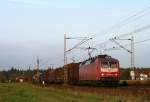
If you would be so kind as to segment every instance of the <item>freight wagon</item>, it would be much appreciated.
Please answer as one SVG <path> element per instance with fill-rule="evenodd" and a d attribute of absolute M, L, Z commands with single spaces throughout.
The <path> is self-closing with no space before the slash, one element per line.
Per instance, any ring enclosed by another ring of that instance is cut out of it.
<path fill-rule="evenodd" d="M 45 79 L 46 83 L 63 83 L 64 82 L 64 78 L 62 77 L 64 77 L 64 73 L 63 68 L 58 68 L 54 69 L 48 69 L 46 73 L 46 81 Z"/>
<path fill-rule="evenodd" d="M 55 83 L 60 84 L 64 82 L 64 67 L 67 69 L 67 73 L 68 79 L 67 77 L 68 81 L 67 80 L 68 84 L 77 84 L 77 83 L 79 79 L 79 63 L 71 63 L 69 64 L 68 64 L 63 67 L 54 69 L 48 69 L 46 72 L 46 78 L 45 82 L 50 84 L 51 83 Z"/>

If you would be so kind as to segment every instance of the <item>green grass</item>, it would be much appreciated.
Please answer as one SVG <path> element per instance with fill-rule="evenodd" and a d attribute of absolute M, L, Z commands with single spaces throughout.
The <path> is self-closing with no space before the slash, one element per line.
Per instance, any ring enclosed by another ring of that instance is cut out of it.
<path fill-rule="evenodd" d="M 145 100 L 145 97 L 140 97 L 134 96 L 136 97 L 131 96 L 125 97 L 127 96 L 112 96 L 104 94 L 88 93 L 79 91 L 74 91 L 70 89 L 61 88 L 55 87 L 45 87 L 37 86 L 30 84 L 25 83 L 23 84 L 0 84 L 0 102 L 134 102 L 148 102 L 148 100 L 143 101 L 144 98 Z"/>

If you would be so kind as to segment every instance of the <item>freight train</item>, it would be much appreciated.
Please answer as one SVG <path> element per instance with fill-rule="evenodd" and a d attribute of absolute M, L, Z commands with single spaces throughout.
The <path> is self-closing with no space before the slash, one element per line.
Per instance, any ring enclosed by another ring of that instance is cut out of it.
<path fill-rule="evenodd" d="M 76 84 L 84 82 L 84 83 L 89 82 L 94 83 L 99 82 L 97 83 L 110 82 L 117 82 L 119 81 L 120 73 L 119 61 L 118 60 L 111 57 L 112 56 L 104 55 L 98 55 L 98 56 L 91 58 L 88 59 L 82 62 L 78 63 L 72 63 L 64 66 L 64 67 L 56 69 L 52 69 L 47 71 L 46 80 L 47 83 L 63 83 L 64 81 L 64 68 L 68 69 L 67 70 L 67 80 L 69 84 Z"/>

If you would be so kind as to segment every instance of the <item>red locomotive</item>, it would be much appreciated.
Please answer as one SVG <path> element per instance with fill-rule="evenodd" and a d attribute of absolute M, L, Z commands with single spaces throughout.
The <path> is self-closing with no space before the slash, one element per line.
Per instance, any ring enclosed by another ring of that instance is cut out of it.
<path fill-rule="evenodd" d="M 80 62 L 79 69 L 79 81 L 100 81 L 98 82 L 103 81 L 117 81 L 115 82 L 119 81 L 120 72 L 119 69 L 119 62 L 118 60 L 111 57 L 112 56 L 104 55 L 98 55 L 97 57 L 93 58 L 91 58 L 81 63 Z"/>

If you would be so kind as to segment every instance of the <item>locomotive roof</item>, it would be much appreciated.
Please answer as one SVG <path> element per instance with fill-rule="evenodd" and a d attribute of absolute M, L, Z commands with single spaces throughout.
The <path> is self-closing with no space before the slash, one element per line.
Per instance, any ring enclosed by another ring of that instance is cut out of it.
<path fill-rule="evenodd" d="M 106 55 L 100 55 L 93 57 L 86 60 L 82 62 L 79 63 L 83 65 L 86 64 L 87 61 L 90 61 L 87 63 L 91 63 L 95 62 L 96 59 L 98 59 L 102 61 L 103 62 L 118 62 L 118 60 L 114 58 L 110 57 L 112 56 Z"/>
<path fill-rule="evenodd" d="M 104 54 L 106 55 L 100 55 L 90 58 L 86 60 L 85 61 L 91 60 L 94 61 L 98 58 L 99 59 L 103 61 L 119 61 L 116 59 L 111 57 L 111 56 Z M 83 62 L 84 62 L 84 61 L 83 61 Z"/>
<path fill-rule="evenodd" d="M 100 58 L 98 59 L 105 61 L 103 60 L 108 61 L 119 61 L 117 59 L 110 57 L 112 56 L 106 55 L 98 55 L 97 58 Z"/>

